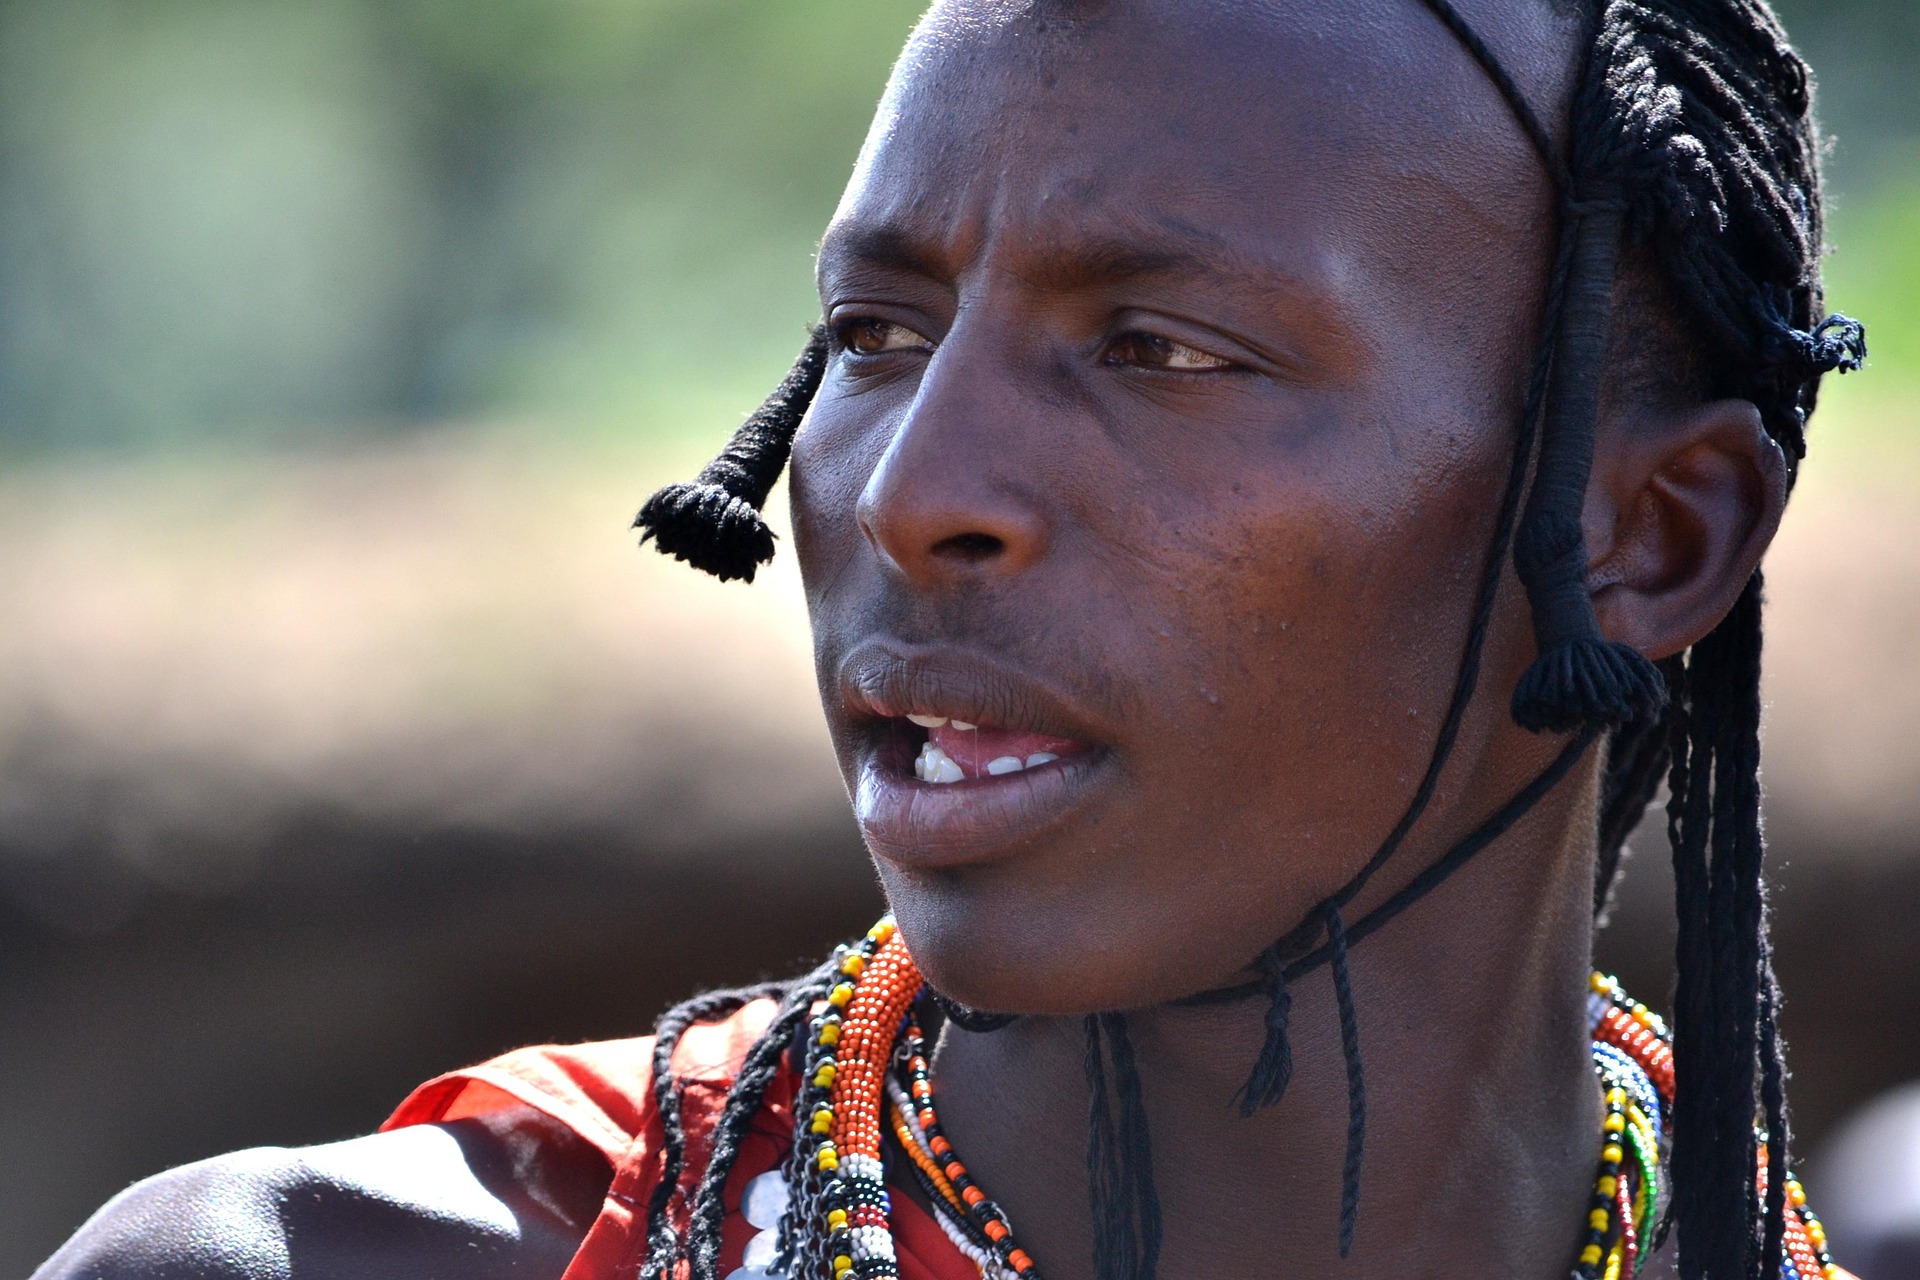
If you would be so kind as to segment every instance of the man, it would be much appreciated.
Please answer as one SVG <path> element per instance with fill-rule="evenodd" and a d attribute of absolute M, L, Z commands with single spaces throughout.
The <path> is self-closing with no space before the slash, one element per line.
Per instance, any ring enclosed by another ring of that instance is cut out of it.
<path fill-rule="evenodd" d="M 1817 375 L 1859 361 L 1858 332 L 1818 312 L 1818 195 L 1802 68 L 1754 0 L 1630 4 L 1409 0 L 949 0 L 928 15 L 901 60 L 819 259 L 824 324 L 784 387 L 698 484 L 663 492 L 641 517 L 663 549 L 740 578 L 772 547 L 754 511 L 787 458 L 824 700 L 851 798 L 897 918 L 804 983 L 683 1006 L 652 1040 L 527 1052 L 427 1085 L 379 1136 L 303 1152 L 251 1152 L 160 1176 L 115 1200 L 39 1273 L 43 1277 L 729 1274 L 1055 1276 L 1596 1275 L 1651 1255 L 1670 1199 L 1680 1274 L 1732 1280 L 1819 1240 L 1789 1181 L 1757 861 L 1757 567 L 1783 512 Z M 1671 760 L 1682 923 L 1677 1098 L 1656 1020 L 1589 979 L 1594 890 Z M 916 1046 L 924 983 L 949 1013 L 927 1083 Z"/>

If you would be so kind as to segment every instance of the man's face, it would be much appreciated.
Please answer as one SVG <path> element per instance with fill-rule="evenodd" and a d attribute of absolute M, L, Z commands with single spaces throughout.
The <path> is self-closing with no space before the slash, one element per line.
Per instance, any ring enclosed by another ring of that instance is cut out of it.
<path fill-rule="evenodd" d="M 1039 1013 L 1135 1006 L 1220 984 L 1355 872 L 1400 814 L 1429 756 L 1462 649 L 1514 432 L 1546 266 L 1548 183 L 1491 86 L 1417 0 L 1304 0 L 1268 5 L 1159 0 L 1052 6 L 979 0 L 938 9 L 905 55 L 820 256 L 820 286 L 837 353 L 794 451 L 793 508 L 826 709 L 863 832 L 916 957 L 938 988 L 980 1007 Z M 1501 802 L 1553 750 L 1506 724 L 1505 695 L 1529 655 L 1523 613 L 1508 582 L 1488 649 L 1484 687 L 1432 815 L 1395 865 L 1408 875 Z M 1486 27 L 1506 56 L 1549 67 L 1559 39 L 1544 6 L 1515 6 Z"/>

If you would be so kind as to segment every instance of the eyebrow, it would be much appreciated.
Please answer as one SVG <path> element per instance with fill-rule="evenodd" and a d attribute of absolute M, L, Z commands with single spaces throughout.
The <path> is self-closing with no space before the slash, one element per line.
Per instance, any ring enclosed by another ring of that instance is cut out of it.
<path fill-rule="evenodd" d="M 862 266 L 889 268 L 936 279 L 945 275 L 940 256 L 924 242 L 896 225 L 865 222 L 841 222 L 830 227 L 822 241 L 818 256 L 819 269 L 822 274 Z"/>
<path fill-rule="evenodd" d="M 1330 310 L 1334 301 L 1326 289 L 1260 255 L 1229 244 L 1222 239 L 1169 219 L 1158 219 L 1131 235 L 1088 233 L 1036 245 L 1023 264 L 1020 274 L 1032 284 L 1049 288 L 1072 289 L 1159 278 L 1196 278 L 1243 295 L 1282 296 Z M 824 238 L 818 258 L 822 274 L 870 268 L 891 269 L 942 282 L 955 274 L 949 254 L 897 223 L 852 222 L 836 224 Z"/>

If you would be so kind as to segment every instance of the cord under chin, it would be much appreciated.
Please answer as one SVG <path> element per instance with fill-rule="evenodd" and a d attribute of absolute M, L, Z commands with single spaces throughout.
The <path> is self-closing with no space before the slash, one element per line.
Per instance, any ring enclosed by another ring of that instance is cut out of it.
<path fill-rule="evenodd" d="M 976 1009 L 953 1000 L 929 987 L 929 994 L 947 1021 L 965 1031 L 975 1033 L 992 1033 L 1003 1029 L 1017 1020 L 1018 1015 L 998 1013 Z"/>

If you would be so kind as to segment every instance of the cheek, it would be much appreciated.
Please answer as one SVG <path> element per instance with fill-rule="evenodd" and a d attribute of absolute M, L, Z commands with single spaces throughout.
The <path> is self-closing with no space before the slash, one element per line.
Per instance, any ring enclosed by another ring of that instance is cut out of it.
<path fill-rule="evenodd" d="M 858 519 L 862 497 L 886 453 L 907 403 L 881 404 L 882 397 L 846 397 L 835 394 L 829 384 L 797 431 L 787 477 L 794 552 L 800 569 L 814 645 L 816 675 L 845 771 L 851 768 L 852 743 L 842 737 L 843 720 L 830 713 L 838 698 L 836 664 L 845 651 L 897 613 L 898 600 L 889 592 L 878 556 Z"/>
<path fill-rule="evenodd" d="M 788 476 L 794 543 L 816 629 L 830 614 L 831 597 L 826 591 L 857 552 L 862 539 L 855 516 L 859 497 L 885 450 L 889 433 L 863 415 L 853 414 L 823 397 L 804 421 L 795 438 Z"/>
<path fill-rule="evenodd" d="M 1444 696 L 1466 618 L 1454 579 L 1465 546 L 1433 530 L 1418 507 L 1384 519 L 1345 508 L 1318 510 L 1300 505 L 1236 528 L 1231 538 L 1195 565 L 1200 571 L 1182 597 L 1189 652 L 1201 656 L 1208 731 L 1230 744 L 1237 768 L 1268 811 L 1284 822 L 1296 847 L 1339 849 L 1371 826 L 1369 816 L 1425 763 L 1425 735 L 1420 731 Z"/>
<path fill-rule="evenodd" d="M 1368 433 L 1355 431 L 1334 457 L 1311 448 L 1279 460 L 1190 470 L 1191 483 L 1163 487 L 1132 524 L 1154 534 L 1126 545 L 1133 581 L 1151 585 L 1134 625 L 1114 627 L 1115 666 L 1140 673 L 1145 730 L 1129 760 L 1145 796 L 1142 857 L 1158 860 L 1144 875 L 1162 880 L 1183 914 L 1204 909 L 1223 925 L 1225 953 L 1244 957 L 1348 879 L 1397 819 L 1424 768 L 1452 685 L 1497 494 L 1475 478 L 1498 470 L 1497 459 L 1474 457 L 1431 435 L 1413 459 L 1403 450 L 1367 448 Z M 1184 850 L 1178 869 L 1163 854 L 1167 847 Z"/>

